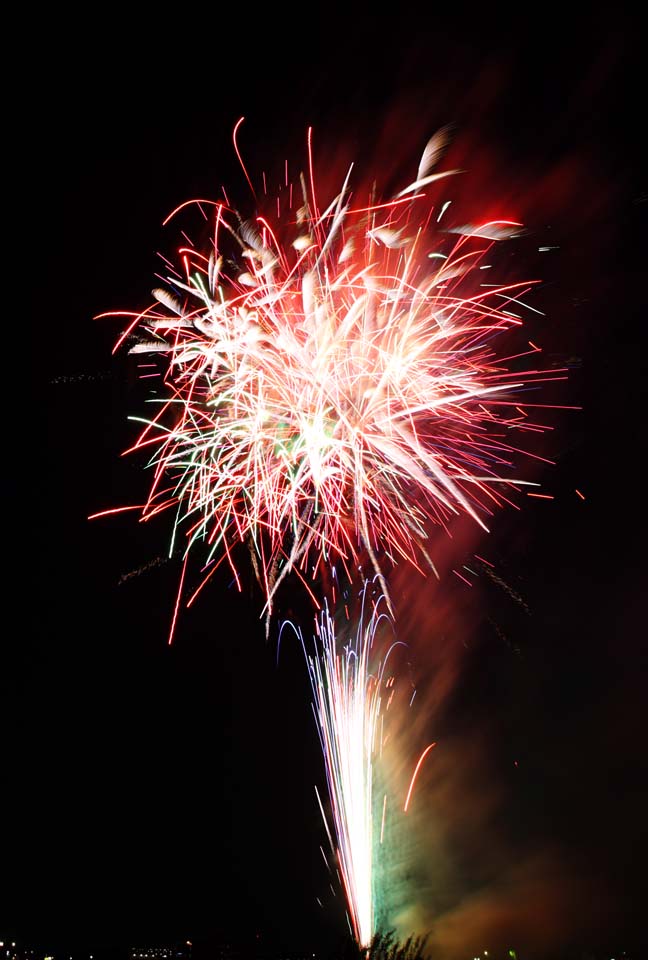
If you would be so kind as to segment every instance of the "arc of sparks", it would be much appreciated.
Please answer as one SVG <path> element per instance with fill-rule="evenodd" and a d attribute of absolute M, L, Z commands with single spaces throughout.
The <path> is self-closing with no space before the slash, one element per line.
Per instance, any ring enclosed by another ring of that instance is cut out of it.
<path fill-rule="evenodd" d="M 419 771 L 424 760 L 427 755 L 438 743 L 433 742 L 427 746 L 421 755 L 417 763 L 411 779 L 404 806 L 403 811 L 407 812 L 409 805 L 414 785 Z"/>

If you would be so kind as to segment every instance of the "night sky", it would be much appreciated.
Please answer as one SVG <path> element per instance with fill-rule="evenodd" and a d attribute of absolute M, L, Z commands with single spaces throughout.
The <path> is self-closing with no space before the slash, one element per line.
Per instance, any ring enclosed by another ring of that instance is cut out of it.
<path fill-rule="evenodd" d="M 646 847 L 644 552 L 640 535 L 645 435 L 641 369 L 645 322 L 639 272 L 645 247 L 646 183 L 642 159 L 637 24 L 614 7 L 592 20 L 541 4 L 508 20 L 487 10 L 418 18 L 402 4 L 386 14 L 326 6 L 312 12 L 266 6 L 259 15 L 243 6 L 205 16 L 191 7 L 135 28 L 126 10 L 84 22 L 51 11 L 20 40 L 22 75 L 12 143 L 19 160 L 18 231 L 4 221 L 21 277 L 5 398 L 5 567 L 10 573 L 3 634 L 11 665 L 2 677 L 2 835 L 0 855 L 0 933 L 56 946 L 261 934 L 290 946 L 330 947 L 344 935 L 343 910 L 329 896 L 318 844 L 325 841 L 312 786 L 325 781 L 301 652 L 288 646 L 276 664 L 276 631 L 265 641 L 260 597 L 243 552 L 241 594 L 225 575 L 181 618 L 173 647 L 166 640 L 181 565 L 168 557 L 169 522 L 139 526 L 130 515 L 88 523 L 89 513 L 143 500 L 149 480 L 137 458 L 119 458 L 136 433 L 127 416 L 140 413 L 146 394 L 126 353 L 110 357 L 120 324 L 91 318 L 100 312 L 146 306 L 161 250 L 176 239 L 160 227 L 168 211 L 187 198 L 217 196 L 221 184 L 248 200 L 230 138 L 237 118 L 247 116 L 240 140 L 250 170 L 282 168 L 284 156 L 304 163 L 306 127 L 314 126 L 316 162 L 338 164 L 340 154 L 406 184 L 430 133 L 451 122 L 466 176 L 452 193 L 512 210 L 528 224 L 523 266 L 544 281 L 536 297 L 549 316 L 532 327 L 551 357 L 571 367 L 569 383 L 551 396 L 585 409 L 550 418 L 556 429 L 538 445 L 557 465 L 537 473 L 554 501 L 531 501 L 498 517 L 491 539 L 471 546 L 492 560 L 508 590 L 485 577 L 471 594 L 448 574 L 437 586 L 409 580 L 430 607 L 430 632 L 412 641 L 422 703 L 433 704 L 434 676 L 453 669 L 454 683 L 422 726 L 457 759 L 455 789 L 473 791 L 462 821 L 448 822 L 444 848 L 454 866 L 450 912 L 497 889 L 497 902 L 517 913 L 526 897 L 530 945 L 538 925 L 552 924 L 551 889 L 568 905 L 553 943 L 639 947 Z M 431 778 L 428 815 L 443 821 L 448 813 Z M 487 815 L 479 811 L 479 796 L 491 797 Z"/>

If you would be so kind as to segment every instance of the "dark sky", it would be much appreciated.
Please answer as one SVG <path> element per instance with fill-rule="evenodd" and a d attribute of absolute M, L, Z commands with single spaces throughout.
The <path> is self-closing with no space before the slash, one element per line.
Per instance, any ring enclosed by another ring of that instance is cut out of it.
<path fill-rule="evenodd" d="M 229 138 L 238 116 L 248 117 L 241 141 L 252 170 L 303 153 L 306 126 L 314 125 L 317 145 L 336 143 L 368 163 L 385 154 L 390 175 L 404 159 L 415 165 L 427 136 L 444 123 L 453 122 L 480 196 L 496 190 L 521 212 L 539 240 L 561 248 L 530 266 L 546 282 L 539 295 L 551 317 L 541 334 L 548 349 L 574 366 L 564 401 L 585 406 L 561 420 L 550 448 L 559 463 L 543 480 L 557 500 L 504 518 L 489 547 L 503 579 L 524 597 L 530 616 L 493 587 L 480 591 L 484 607 L 443 717 L 429 720 L 464 742 L 488 723 L 488 775 L 502 780 L 501 817 L 509 868 L 517 850 L 559 849 L 583 915 L 592 910 L 592 942 L 640 943 L 640 889 L 646 860 L 643 691 L 645 687 L 643 543 L 640 539 L 643 429 L 641 248 L 645 243 L 646 181 L 639 148 L 638 24 L 615 9 L 566 21 L 557 5 L 507 19 L 488 11 L 418 18 L 402 4 L 387 13 L 321 6 L 308 26 L 305 12 L 273 7 L 204 15 L 190 9 L 134 27 L 127 10 L 85 22 L 50 12 L 19 41 L 23 76 L 16 99 L 14 143 L 19 162 L 21 292 L 16 356 L 6 357 L 17 382 L 6 398 L 5 565 L 11 567 L 3 643 L 12 657 L 2 682 L 2 812 L 0 932 L 49 944 L 120 943 L 169 937 L 207 938 L 222 930 L 260 931 L 289 943 L 332 943 L 344 931 L 340 908 L 315 904 L 327 884 L 318 847 L 323 837 L 311 785 L 324 781 L 299 651 L 287 651 L 278 668 L 258 617 L 261 599 L 246 571 L 242 595 L 224 577 L 181 622 L 174 647 L 165 645 L 179 566 L 165 557 L 169 530 L 165 520 L 144 529 L 127 516 L 90 524 L 88 513 L 142 498 L 147 482 L 139 463 L 118 457 L 134 434 L 125 417 L 140 410 L 143 396 L 126 355 L 110 358 L 117 327 L 92 315 L 147 304 L 166 213 L 185 198 L 217 195 L 221 183 L 245 191 Z M 525 760 L 521 780 L 511 782 L 512 758 Z M 602 901 L 587 900 L 593 876 Z M 572 939 L 584 941 L 580 920 Z"/>

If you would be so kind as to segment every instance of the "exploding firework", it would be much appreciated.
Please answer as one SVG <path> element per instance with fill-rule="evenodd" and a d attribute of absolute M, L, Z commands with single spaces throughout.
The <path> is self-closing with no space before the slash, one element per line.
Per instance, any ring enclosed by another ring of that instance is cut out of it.
<path fill-rule="evenodd" d="M 543 370 L 512 371 L 495 351 L 500 335 L 523 322 L 513 310 L 532 283 L 483 284 L 482 273 L 493 245 L 519 232 L 519 224 L 506 221 L 440 227 L 445 208 L 428 195 L 435 184 L 456 171 L 433 172 L 446 143 L 442 132 L 428 143 L 414 181 L 384 202 L 351 187 L 351 169 L 336 196 L 321 211 L 315 188 L 309 138 L 309 175 L 293 187 L 286 178 L 271 210 L 245 221 L 227 201 L 212 201 L 213 231 L 204 251 L 187 242 L 178 250 L 178 269 L 170 265 L 164 286 L 154 290 L 155 303 L 134 318 L 117 343 L 130 342 L 130 353 L 163 353 L 169 359 L 165 377 L 168 393 L 133 447 L 153 450 L 154 481 L 142 515 L 145 520 L 169 508 L 175 511 L 174 542 L 180 540 L 186 557 L 198 543 L 204 545 L 205 582 L 225 557 L 237 575 L 234 547 L 246 541 L 270 611 L 277 585 L 290 570 L 300 573 L 332 559 L 351 564 L 368 557 L 390 602 L 383 571 L 386 560 L 434 564 L 426 545 L 430 524 L 447 525 L 453 514 L 466 513 L 482 526 L 513 486 L 511 429 L 536 429 L 513 392 L 542 376 Z M 537 352 L 533 344 L 515 358 Z M 208 201 L 195 201 L 203 214 Z"/>
<path fill-rule="evenodd" d="M 501 356 L 501 335 L 523 325 L 519 312 L 533 282 L 482 283 L 494 246 L 520 233 L 520 223 L 504 220 L 451 225 L 444 216 L 448 206 L 432 194 L 454 170 L 435 172 L 447 141 L 443 131 L 429 141 L 413 181 L 387 200 L 353 185 L 351 168 L 335 196 L 323 205 L 316 191 L 309 132 L 308 175 L 291 184 L 287 172 L 274 200 L 260 203 L 243 165 L 257 205 L 253 217 L 243 218 L 227 199 L 188 201 L 167 219 L 198 209 L 211 228 L 208 242 L 200 249 L 184 236 L 175 265 L 171 261 L 150 307 L 131 317 L 115 348 L 126 342 L 132 354 L 164 354 L 166 393 L 131 450 L 150 450 L 154 477 L 141 519 L 172 509 L 175 515 L 172 545 L 180 541 L 185 562 L 196 546 L 203 545 L 203 579 L 190 598 L 190 604 L 225 558 L 238 580 L 236 547 L 246 543 L 266 601 L 267 624 L 278 585 L 293 570 L 302 580 L 320 610 L 313 652 L 306 654 L 325 765 L 335 840 L 328 831 L 357 942 L 368 945 L 375 930 L 375 854 L 377 834 L 382 842 L 386 801 L 376 830 L 374 759 L 385 689 L 385 663 L 395 639 L 381 660 L 375 640 L 391 609 L 384 568 L 401 560 L 435 569 L 428 541 L 431 526 L 447 527 L 453 516 L 464 513 L 487 530 L 488 517 L 524 482 L 511 475 L 517 449 L 511 442 L 513 431 L 538 431 L 517 391 L 563 372 L 520 367 L 520 359 L 539 352 L 532 343 Z M 365 562 L 372 566 L 383 598 L 377 601 L 365 584 L 360 621 L 339 637 L 327 607 L 322 610 L 308 583 L 339 562 L 350 582 Z M 407 809 L 415 777 L 432 744 L 419 757 L 405 802 Z M 184 588 L 184 566 L 177 603 Z"/>

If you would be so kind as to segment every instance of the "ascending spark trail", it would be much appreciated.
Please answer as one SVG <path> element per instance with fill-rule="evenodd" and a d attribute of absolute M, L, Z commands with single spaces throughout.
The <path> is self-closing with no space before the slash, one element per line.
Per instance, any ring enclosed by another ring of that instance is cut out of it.
<path fill-rule="evenodd" d="M 374 758 L 377 750 L 378 722 L 381 710 L 384 674 L 389 655 L 399 643 L 391 638 L 382 659 L 380 655 L 378 634 L 382 625 L 392 626 L 379 599 L 377 603 L 369 594 L 370 584 L 364 584 L 360 616 L 355 628 L 347 627 L 344 640 L 340 638 L 327 607 L 316 621 L 317 636 L 312 653 L 308 653 L 299 628 L 288 621 L 281 626 L 280 639 L 285 627 L 290 627 L 300 639 L 306 656 L 313 694 L 313 707 L 325 762 L 329 798 L 335 830 L 333 840 L 318 793 L 318 801 L 329 839 L 338 863 L 349 910 L 351 925 L 358 944 L 369 944 L 374 932 L 374 909 L 373 900 L 375 843 L 382 842 L 385 803 L 378 837 L 374 836 L 373 807 Z"/>

